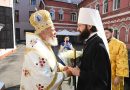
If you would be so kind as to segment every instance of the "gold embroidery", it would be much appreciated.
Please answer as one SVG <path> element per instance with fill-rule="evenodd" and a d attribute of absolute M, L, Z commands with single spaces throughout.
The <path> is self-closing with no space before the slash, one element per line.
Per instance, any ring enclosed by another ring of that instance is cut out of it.
<path fill-rule="evenodd" d="M 31 51 L 31 48 L 26 48 L 25 50 L 25 54 L 26 54 Z"/>
<path fill-rule="evenodd" d="M 57 79 L 57 73 L 56 73 L 52 81 L 45 89 L 46 90 L 50 90 L 51 88 L 55 83 Z"/>
<path fill-rule="evenodd" d="M 56 73 L 51 83 L 50 83 L 45 89 L 43 85 L 39 84 L 38 84 L 35 86 L 39 89 L 37 90 L 50 90 L 51 88 L 55 83 L 57 79 L 57 73 Z M 58 90 L 59 90 L 59 86 L 60 87 L 59 85 Z"/>
<path fill-rule="evenodd" d="M 23 69 L 24 76 L 26 77 L 31 76 L 30 71 L 26 69 Z"/>
<path fill-rule="evenodd" d="M 31 51 L 36 50 L 33 48 L 26 48 L 25 50 L 25 54 L 29 53 Z"/>
<path fill-rule="evenodd" d="M 38 84 L 35 86 L 39 89 L 37 90 L 44 90 L 44 86 L 40 85 L 42 84 Z"/>
<path fill-rule="evenodd" d="M 37 43 L 37 37 L 36 39 L 32 39 L 30 42 L 30 43 L 32 47 Z"/>
<path fill-rule="evenodd" d="M 39 62 L 36 63 L 36 65 L 41 67 L 42 68 L 43 68 L 46 62 L 46 59 L 42 58 L 39 57 Z"/>

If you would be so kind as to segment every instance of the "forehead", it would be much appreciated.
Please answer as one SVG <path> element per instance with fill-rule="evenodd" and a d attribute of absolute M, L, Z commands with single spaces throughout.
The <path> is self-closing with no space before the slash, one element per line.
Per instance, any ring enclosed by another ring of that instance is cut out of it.
<path fill-rule="evenodd" d="M 46 31 L 50 32 L 55 31 L 55 28 L 53 28 L 49 27 Z"/>
<path fill-rule="evenodd" d="M 78 26 L 87 26 L 84 24 L 78 24 Z"/>
<path fill-rule="evenodd" d="M 50 28 L 46 28 L 48 29 L 42 31 L 41 33 L 44 33 L 42 34 L 47 35 L 52 33 L 56 30 L 54 29 L 53 29 L 49 27 Z"/>
<path fill-rule="evenodd" d="M 105 30 L 105 33 L 113 33 L 108 30 Z"/>
<path fill-rule="evenodd" d="M 69 37 L 65 37 L 65 39 L 69 39 Z"/>

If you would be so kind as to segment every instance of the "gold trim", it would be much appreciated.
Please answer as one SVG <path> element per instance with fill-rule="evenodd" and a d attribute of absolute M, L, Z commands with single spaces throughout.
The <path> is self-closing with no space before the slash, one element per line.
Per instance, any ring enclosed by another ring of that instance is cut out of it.
<path fill-rule="evenodd" d="M 26 54 L 30 52 L 31 51 L 38 51 L 34 48 L 25 48 L 24 54 Z"/>
<path fill-rule="evenodd" d="M 58 87 L 57 90 L 61 90 L 61 86 L 62 82 Z"/>
<path fill-rule="evenodd" d="M 56 73 L 51 83 L 45 88 L 43 89 L 48 90 L 52 89 L 51 88 L 55 83 L 57 79 L 57 73 Z"/>

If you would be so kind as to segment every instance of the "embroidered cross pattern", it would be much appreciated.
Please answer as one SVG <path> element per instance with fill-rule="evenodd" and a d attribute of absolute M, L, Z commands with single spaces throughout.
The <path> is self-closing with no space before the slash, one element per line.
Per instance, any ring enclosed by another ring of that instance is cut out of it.
<path fill-rule="evenodd" d="M 37 42 L 37 39 L 32 39 L 30 42 L 31 46 L 34 47 L 34 46 Z"/>
<path fill-rule="evenodd" d="M 42 67 L 45 65 L 46 61 L 44 58 L 40 58 L 39 56 L 39 62 L 35 64 L 37 65 L 40 65 Z"/>
<path fill-rule="evenodd" d="M 29 71 L 30 70 L 24 69 L 23 70 L 24 76 L 27 77 L 31 75 Z"/>
<path fill-rule="evenodd" d="M 37 84 L 39 85 L 36 85 L 38 89 L 39 90 L 44 90 L 44 86 L 41 85 L 41 84 Z"/>

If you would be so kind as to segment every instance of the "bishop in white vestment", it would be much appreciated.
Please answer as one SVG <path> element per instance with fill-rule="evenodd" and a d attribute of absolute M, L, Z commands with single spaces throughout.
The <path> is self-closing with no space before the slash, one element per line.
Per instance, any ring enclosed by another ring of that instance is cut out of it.
<path fill-rule="evenodd" d="M 57 45 L 57 43 L 56 32 L 52 21 L 49 12 L 45 10 L 40 10 L 38 11 L 37 11 L 30 16 L 30 21 L 31 25 L 36 29 L 35 33 L 26 33 L 26 44 L 25 59 L 23 65 L 21 81 L 20 90 L 59 90 L 63 80 L 71 73 L 69 70 L 63 71 L 63 69 L 64 67 L 58 63 L 54 54 L 51 48 L 51 46 L 53 46 Z"/>

